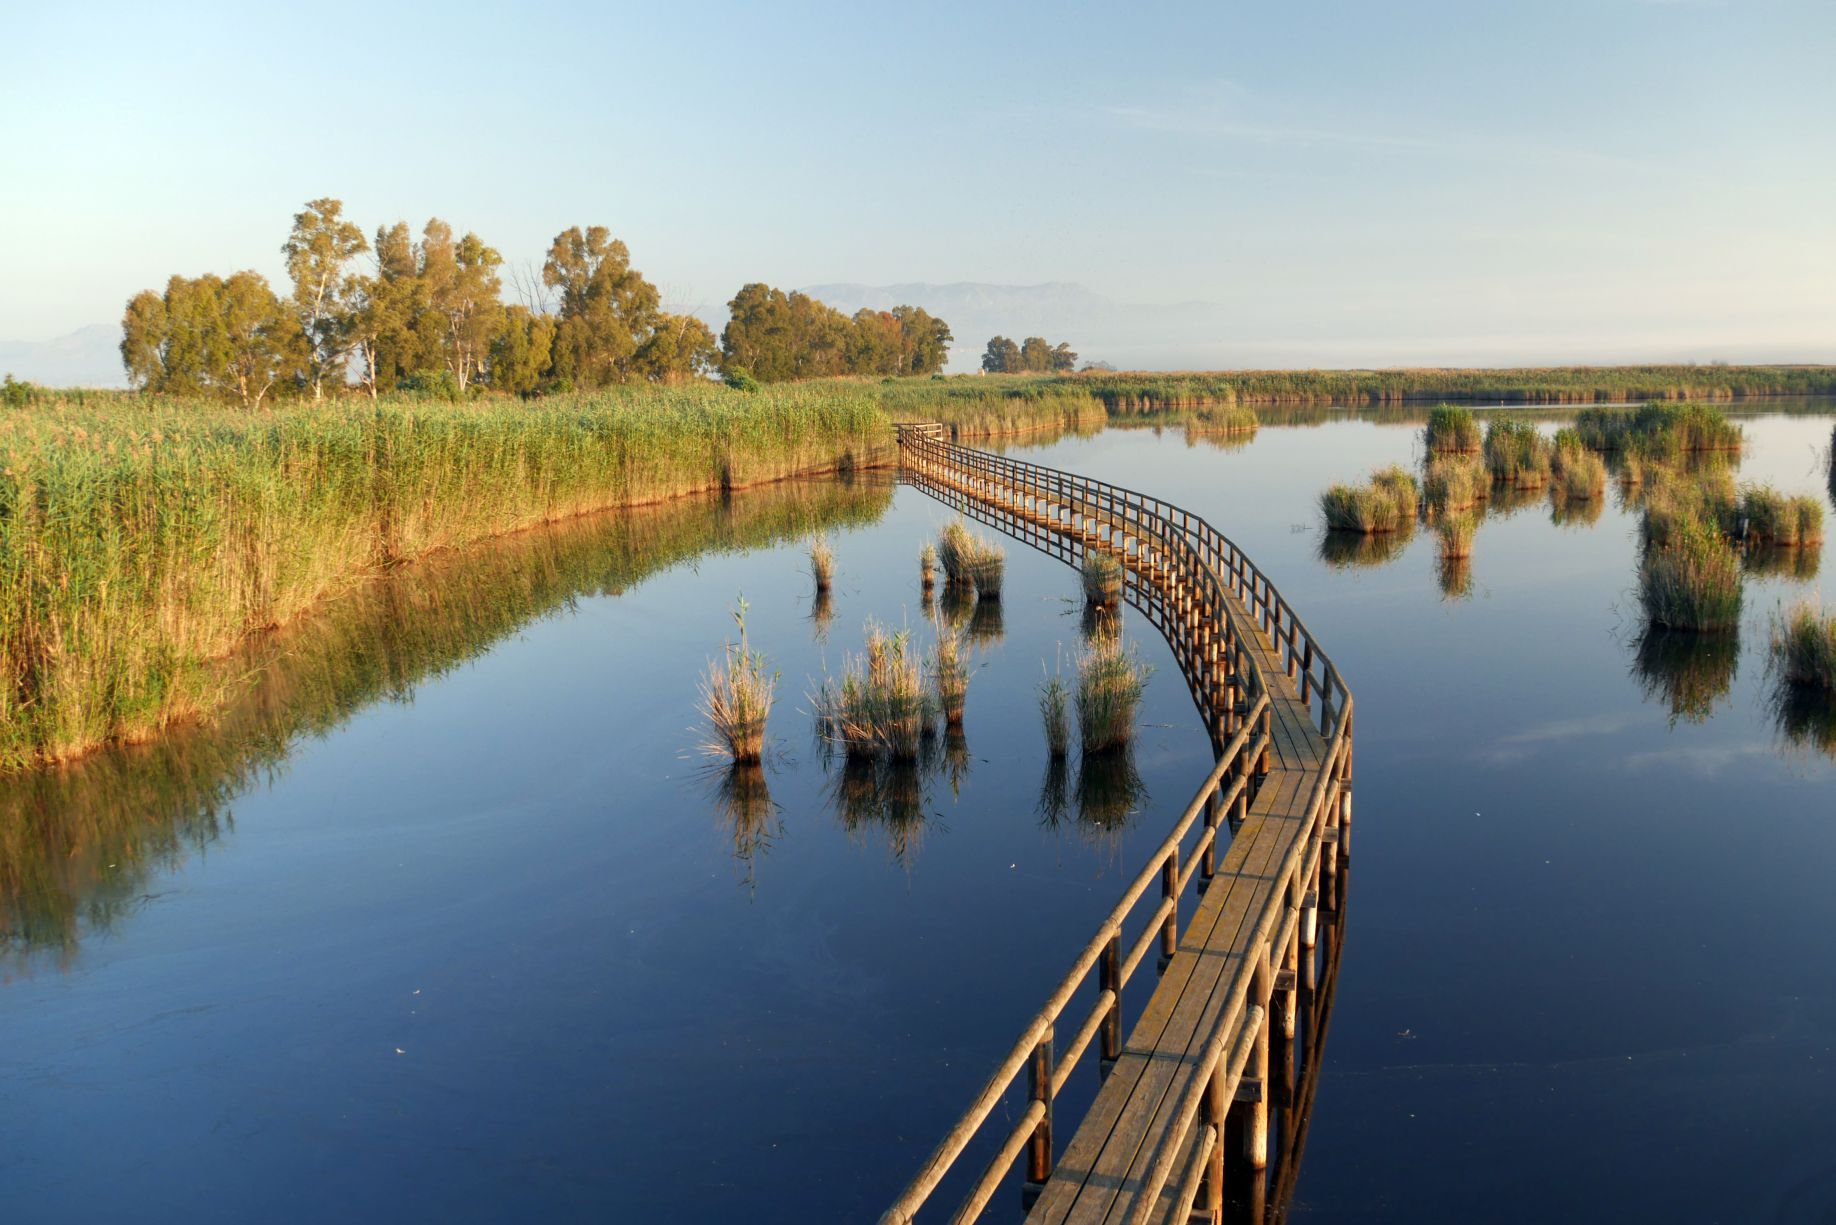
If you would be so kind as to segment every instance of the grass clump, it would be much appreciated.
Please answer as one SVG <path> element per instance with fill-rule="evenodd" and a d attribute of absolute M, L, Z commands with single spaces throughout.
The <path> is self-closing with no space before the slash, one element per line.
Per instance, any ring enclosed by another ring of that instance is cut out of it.
<path fill-rule="evenodd" d="M 1004 578 L 1005 553 L 999 546 L 970 532 L 965 523 L 959 519 L 947 525 L 940 537 L 936 552 L 944 568 L 947 587 L 966 589 L 973 588 L 979 599 L 993 601 L 1000 600 Z"/>
<path fill-rule="evenodd" d="M 1422 489 L 1422 503 L 1430 515 L 1442 515 L 1470 510 L 1489 498 L 1491 482 L 1483 461 L 1475 454 L 1433 454 L 1426 465 Z"/>
<path fill-rule="evenodd" d="M 1124 575 L 1122 562 L 1113 554 L 1093 547 L 1085 553 L 1080 569 L 1081 582 L 1087 605 L 1099 607 L 1113 607 L 1120 601 L 1123 590 Z"/>
<path fill-rule="evenodd" d="M 1419 488 L 1413 476 L 1400 467 L 1393 466 L 1374 472 L 1369 482 L 1361 486 L 1334 485 L 1321 495 L 1320 504 L 1328 530 L 1372 535 L 1400 532 L 1414 525 L 1419 501 Z"/>
<path fill-rule="evenodd" d="M 809 551 L 810 568 L 818 593 L 827 592 L 831 589 L 834 569 L 834 558 L 832 548 L 825 534 L 819 533 L 813 538 Z"/>
<path fill-rule="evenodd" d="M 701 685 L 701 709 L 714 733 L 706 747 L 711 753 L 727 755 L 736 765 L 757 764 L 762 758 L 766 725 L 775 695 L 777 675 L 767 673 L 764 654 L 750 650 L 745 621 L 746 603 L 742 598 L 732 616 L 739 629 L 739 642 L 726 644 L 723 659 L 711 661 Z"/>
<path fill-rule="evenodd" d="M 943 567 L 947 586 L 958 587 L 971 585 L 969 574 L 969 562 L 975 551 L 976 540 L 962 519 L 951 521 L 942 531 L 936 550 L 937 555 Z"/>
<path fill-rule="evenodd" d="M 973 550 L 967 561 L 968 576 L 976 591 L 978 602 L 998 602 L 1001 597 L 1004 581 L 1005 554 L 1002 548 L 990 541 L 973 538 Z"/>
<path fill-rule="evenodd" d="M 1685 474 L 1666 468 L 1653 468 L 1643 498 L 1642 537 L 1647 546 L 1663 546 L 1690 528 L 1698 527 L 1718 533 L 1726 531 L 1735 514 L 1736 498 L 1731 473 L 1723 466 L 1717 465 L 1693 474 Z"/>
<path fill-rule="evenodd" d="M 948 727 L 959 727 L 963 721 L 969 677 L 966 652 L 958 635 L 940 631 L 932 653 L 931 670 L 935 691 L 935 701 Z"/>
<path fill-rule="evenodd" d="M 1476 418 L 1470 409 L 1458 405 L 1442 404 L 1431 411 L 1424 433 L 1426 447 L 1430 454 L 1466 454 L 1479 452 L 1481 444 L 1480 431 Z"/>
<path fill-rule="evenodd" d="M 1796 604 L 1782 616 L 1775 615 L 1772 622 L 1770 647 L 1772 666 L 1782 680 L 1792 685 L 1836 695 L 1836 616 L 1824 614 L 1817 603 L 1807 601 Z"/>
<path fill-rule="evenodd" d="M 1575 429 L 1587 447 L 1597 451 L 1620 451 L 1636 446 L 1648 455 L 1675 456 L 1701 453 L 1739 451 L 1743 441 L 1740 427 L 1728 421 L 1721 409 L 1707 404 L 1652 401 L 1634 409 L 1616 408 L 1587 408 L 1578 413 Z"/>
<path fill-rule="evenodd" d="M 1484 444 L 1485 461 L 1495 483 L 1525 488 L 1539 488 L 1548 483 L 1552 466 L 1552 449 L 1531 422 L 1500 418 L 1488 422 Z"/>
<path fill-rule="evenodd" d="M 1648 547 L 1640 569 L 1640 600 L 1650 624 L 1670 629 L 1699 633 L 1730 630 L 1738 625 L 1742 601 L 1742 575 L 1737 554 L 1719 533 L 1698 520 L 1680 522 L 1661 546 Z"/>
<path fill-rule="evenodd" d="M 1087 755 L 1125 746 L 1133 740 L 1136 716 L 1151 672 L 1131 651 L 1125 651 L 1119 638 L 1096 638 L 1087 647 L 1080 658 L 1076 702 L 1082 749 Z"/>
<path fill-rule="evenodd" d="M 1439 556 L 1444 559 L 1466 559 L 1472 556 L 1474 536 L 1476 532 L 1477 520 L 1475 516 L 1463 514 L 1443 516 L 1437 526 Z"/>
<path fill-rule="evenodd" d="M 1767 485 L 1748 485 L 1741 490 L 1735 517 L 1739 536 L 1753 543 L 1788 548 L 1821 543 L 1823 536 L 1823 508 L 1815 499 L 1805 496 L 1786 496 Z"/>
<path fill-rule="evenodd" d="M 929 725 L 931 705 L 920 666 L 907 632 L 890 633 L 872 621 L 867 626 L 865 656 L 849 658 L 839 688 L 826 683 L 815 701 L 819 726 L 826 740 L 841 747 L 848 759 L 906 762 L 918 760 Z"/>
<path fill-rule="evenodd" d="M 936 548 L 931 543 L 927 543 L 922 546 L 920 554 L 920 570 L 922 587 L 927 591 L 931 590 L 935 584 L 938 556 Z"/>
<path fill-rule="evenodd" d="M 1582 447 L 1577 442 L 1565 447 L 1559 444 L 1554 451 L 1554 477 L 1553 492 L 1557 499 L 1572 502 L 1592 502 L 1604 497 L 1608 475 L 1606 464 L 1599 455 Z"/>
<path fill-rule="evenodd" d="M 1068 756 L 1070 742 L 1069 689 L 1062 677 L 1052 674 L 1041 684 L 1037 697 L 1049 754 L 1054 761 L 1061 761 Z"/>

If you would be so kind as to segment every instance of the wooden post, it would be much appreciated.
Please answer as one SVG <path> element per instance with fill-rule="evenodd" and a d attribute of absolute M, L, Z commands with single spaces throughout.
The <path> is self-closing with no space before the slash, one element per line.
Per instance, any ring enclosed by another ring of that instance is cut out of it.
<path fill-rule="evenodd" d="M 1196 1212 L 1209 1220 L 1210 1225 L 1222 1225 L 1223 1215 L 1225 1128 L 1228 1106 L 1224 1092 L 1226 1070 L 1221 1059 L 1211 1077 L 1201 1104 L 1201 1122 L 1217 1128 L 1217 1138 L 1207 1162 L 1197 1202 L 1193 1207 Z"/>
<path fill-rule="evenodd" d="M 1100 1078 L 1106 1078 L 1120 1054 L 1122 1042 L 1121 1019 L 1120 931 L 1112 934 L 1106 942 L 1099 961 L 1099 989 L 1114 992 L 1114 998 L 1101 1028 L 1099 1070 Z"/>
<path fill-rule="evenodd" d="M 1215 874 L 1215 869 L 1220 813 L 1219 792 L 1214 789 L 1208 796 L 1205 804 L 1204 825 L 1211 833 L 1211 837 L 1205 848 L 1201 858 L 1197 887 L 1201 895 L 1208 887 Z"/>
<path fill-rule="evenodd" d="M 1024 1204 L 1029 1209 L 1050 1176 L 1053 1163 L 1052 1114 L 1052 1091 L 1054 1030 L 1048 1026 L 1036 1046 L 1029 1064 L 1029 1100 L 1044 1103 L 1044 1113 L 1028 1143 L 1027 1175 L 1023 1193 Z"/>
<path fill-rule="evenodd" d="M 1257 1086 L 1252 1100 L 1244 1103 L 1244 1158 L 1252 1168 L 1259 1171 L 1267 1167 L 1268 1155 L 1268 1117 L 1269 1023 L 1268 1007 L 1271 1001 L 1272 976 L 1269 961 L 1269 950 L 1266 946 L 1257 951 L 1250 1000 L 1263 1008 L 1257 1023 L 1257 1031 L 1244 1072 L 1245 1079 L 1253 1078 Z"/>
<path fill-rule="evenodd" d="M 1162 865 L 1162 898 L 1172 902 L 1161 928 L 1161 949 L 1157 970 L 1164 972 L 1177 950 L 1179 853 L 1176 845 L 1169 852 Z"/>

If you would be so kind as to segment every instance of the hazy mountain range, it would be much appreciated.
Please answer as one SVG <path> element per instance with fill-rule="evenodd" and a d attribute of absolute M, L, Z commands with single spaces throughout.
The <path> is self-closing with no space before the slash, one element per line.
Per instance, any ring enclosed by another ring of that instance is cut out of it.
<path fill-rule="evenodd" d="M 0 341 L 0 374 L 10 373 L 17 379 L 53 386 L 123 387 L 127 385 L 119 350 L 121 329 L 119 324 L 90 324 L 63 336 L 43 342 Z"/>

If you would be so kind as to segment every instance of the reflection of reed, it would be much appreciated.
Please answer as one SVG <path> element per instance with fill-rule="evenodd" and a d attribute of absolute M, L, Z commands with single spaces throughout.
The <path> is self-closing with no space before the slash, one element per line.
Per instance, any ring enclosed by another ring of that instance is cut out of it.
<path fill-rule="evenodd" d="M 1775 727 L 1786 745 L 1794 750 L 1814 749 L 1836 760 L 1836 699 L 1826 690 L 1792 683 L 1778 677 L 1771 692 L 1770 701 Z"/>
<path fill-rule="evenodd" d="M 834 604 L 832 590 L 828 587 L 821 587 L 815 592 L 809 617 L 812 627 L 812 636 L 818 643 L 827 643 L 828 633 L 834 619 Z"/>
<path fill-rule="evenodd" d="M 968 617 L 964 634 L 970 644 L 984 646 L 1000 642 L 1004 637 L 1005 631 L 1003 605 L 997 600 L 980 599 L 975 601 L 972 614 Z"/>
<path fill-rule="evenodd" d="M 757 764 L 733 765 L 722 771 L 715 792 L 716 808 L 729 830 L 733 843 L 735 859 L 742 865 L 744 882 L 751 890 L 756 884 L 756 858 L 767 851 L 780 832 L 776 806 L 771 798 L 764 770 Z"/>
<path fill-rule="evenodd" d="M 1550 498 L 1551 523 L 1559 527 L 1585 527 L 1595 525 L 1602 516 L 1606 502 L 1605 495 L 1583 499 L 1563 496 L 1558 490 L 1552 490 Z"/>
<path fill-rule="evenodd" d="M 1494 484 L 1491 499 L 1486 505 L 1487 518 L 1504 519 L 1541 504 L 1544 497 L 1544 491 L 1540 488 L 1528 488 L 1505 484 Z"/>
<path fill-rule="evenodd" d="M 965 583 L 954 583 L 946 582 L 937 603 L 937 614 L 952 632 L 960 634 L 965 631 L 970 619 L 977 611 L 977 602 L 973 586 Z"/>
<path fill-rule="evenodd" d="M 1320 536 L 1317 555 L 1327 565 L 1336 569 L 1375 567 L 1390 563 L 1400 557 L 1413 539 L 1415 524 L 1412 518 L 1403 530 L 1383 533 L 1361 533 L 1329 530 Z"/>
<path fill-rule="evenodd" d="M 1049 756 L 1034 813 L 1047 828 L 1057 829 L 1069 813 L 1069 782 L 1068 759 L 1061 755 Z"/>
<path fill-rule="evenodd" d="M 1082 635 L 1086 641 L 1115 639 L 1120 633 L 1122 614 L 1121 606 L 1108 607 L 1086 604 L 1083 609 L 1080 624 Z"/>
<path fill-rule="evenodd" d="M 1778 577 L 1802 582 L 1814 579 L 1818 576 L 1822 549 L 1820 545 L 1785 547 L 1769 545 L 1752 545 L 1741 551 L 1742 570 L 1755 577 Z"/>
<path fill-rule="evenodd" d="M 1076 782 L 1076 795 L 1080 820 L 1087 828 L 1108 833 L 1120 833 L 1140 810 L 1148 792 L 1135 765 L 1131 748 L 1126 746 L 1081 755 Z"/>
<path fill-rule="evenodd" d="M 1183 437 L 1186 448 L 1192 449 L 1201 445 L 1222 452 L 1231 452 L 1243 450 L 1255 439 L 1257 432 L 1254 427 L 1247 429 L 1232 427 L 1209 426 L 1202 420 L 1189 418 L 1184 422 Z"/>
<path fill-rule="evenodd" d="M 954 797 L 960 797 L 962 787 L 970 772 L 971 761 L 962 727 L 958 724 L 947 724 L 944 731 L 940 760 L 941 772 Z"/>
<path fill-rule="evenodd" d="M 831 801 L 844 828 L 854 834 L 872 827 L 884 830 L 892 857 L 902 865 L 910 867 L 921 844 L 924 825 L 924 781 L 920 763 L 864 760 L 847 758 L 830 786 Z"/>
<path fill-rule="evenodd" d="M 1461 600 L 1470 598 L 1473 588 L 1472 557 L 1453 557 L 1441 556 L 1436 559 L 1438 585 L 1445 600 Z"/>
<path fill-rule="evenodd" d="M 1640 635 L 1635 645 L 1632 668 L 1648 700 L 1658 701 L 1667 708 L 1672 726 L 1680 719 L 1692 723 L 1704 722 L 1711 715 L 1715 706 L 1730 690 L 1736 674 L 1738 658 L 1738 635 L 1734 633 L 1708 635 L 1669 631 L 1651 626 Z"/>
<path fill-rule="evenodd" d="M 728 496 L 686 498 L 657 506 L 589 516 L 437 556 L 376 579 L 276 633 L 258 639 L 223 666 L 241 691 L 210 725 L 178 728 L 144 745 L 102 751 L 57 769 L 30 772 L 0 780 L 0 951 L 19 961 L 45 952 L 68 964 L 87 932 L 108 930 L 139 905 L 155 873 L 171 870 L 231 829 L 230 800 L 264 774 L 282 768 L 297 736 L 329 733 L 354 713 L 380 700 L 406 700 L 420 684 L 461 665 L 529 622 L 588 594 L 616 594 L 664 568 L 699 555 L 767 546 L 804 536 L 816 528 L 873 522 L 890 504 L 894 483 L 868 472 L 852 488 L 832 481 L 793 481 Z"/>

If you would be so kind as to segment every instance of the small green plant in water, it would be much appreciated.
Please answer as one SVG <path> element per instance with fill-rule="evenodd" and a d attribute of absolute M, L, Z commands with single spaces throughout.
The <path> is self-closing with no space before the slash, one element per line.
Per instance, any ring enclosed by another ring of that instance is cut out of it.
<path fill-rule="evenodd" d="M 1803 688 L 1823 691 L 1827 700 L 1836 701 L 1836 615 L 1825 615 L 1817 602 L 1804 600 L 1782 615 L 1775 614 L 1772 621 L 1770 646 L 1772 667 L 1785 682 Z"/>
<path fill-rule="evenodd" d="M 1732 629 L 1738 625 L 1742 601 L 1742 577 L 1737 554 L 1716 531 L 1699 522 L 1692 521 L 1678 527 L 1664 545 L 1648 547 L 1640 571 L 1640 599 L 1651 625 L 1698 633 Z"/>
<path fill-rule="evenodd" d="M 1039 686 L 1038 701 L 1048 750 L 1052 759 L 1061 761 L 1068 755 L 1070 743 L 1069 689 L 1062 677 L 1053 673 Z"/>
<path fill-rule="evenodd" d="M 1369 484 L 1361 486 L 1333 485 L 1321 497 L 1320 504 L 1327 530 L 1374 535 L 1403 531 L 1414 527 L 1419 503 L 1419 489 L 1414 477 L 1400 467 L 1393 466 L 1373 472 Z"/>
<path fill-rule="evenodd" d="M 1480 433 L 1476 418 L 1469 408 L 1444 403 L 1431 411 L 1424 434 L 1426 448 L 1432 454 L 1456 453 L 1460 454 L 1477 452 L 1480 448 Z"/>
<path fill-rule="evenodd" d="M 936 702 L 948 727 L 959 727 L 963 722 L 969 676 L 966 654 L 960 636 L 940 628 L 932 657 L 931 668 L 935 689 Z"/>
<path fill-rule="evenodd" d="M 934 587 L 937 567 L 937 550 L 932 544 L 926 543 L 921 547 L 920 560 L 921 582 L 924 589 L 928 591 Z"/>
<path fill-rule="evenodd" d="M 1113 607 L 1120 601 L 1123 590 L 1123 564 L 1113 553 L 1092 547 L 1084 556 L 1080 570 L 1081 582 L 1087 604 L 1099 607 Z"/>

